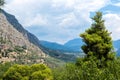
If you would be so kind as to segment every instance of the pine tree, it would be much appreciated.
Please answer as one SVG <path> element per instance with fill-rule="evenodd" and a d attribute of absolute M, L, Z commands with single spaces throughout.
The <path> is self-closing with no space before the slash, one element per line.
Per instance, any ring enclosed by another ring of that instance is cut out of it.
<path fill-rule="evenodd" d="M 102 18 L 102 13 L 100 12 L 96 12 L 96 15 L 92 18 L 93 22 L 93 23 L 90 28 L 85 31 L 85 32 L 80 35 L 82 37 L 83 41 L 85 44 L 81 47 L 85 54 L 86 54 L 87 58 L 91 57 L 89 56 L 94 56 L 97 60 L 101 61 L 105 60 L 103 61 L 113 60 L 114 58 L 114 54 L 112 42 L 112 38 L 110 36 L 111 32 L 110 34 L 106 28 L 105 29 L 104 20 Z"/>
<path fill-rule="evenodd" d="M 5 0 L 0 0 L 0 7 L 3 6 L 4 6 L 5 2 Z"/>

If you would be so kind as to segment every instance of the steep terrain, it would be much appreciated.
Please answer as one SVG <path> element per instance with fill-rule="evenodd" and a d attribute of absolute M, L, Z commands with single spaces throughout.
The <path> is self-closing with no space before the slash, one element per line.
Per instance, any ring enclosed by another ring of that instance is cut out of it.
<path fill-rule="evenodd" d="M 43 63 L 48 64 L 48 65 L 53 67 L 54 66 L 58 66 L 65 63 L 67 61 L 73 61 L 77 58 L 75 56 L 66 54 L 62 54 L 62 52 L 60 51 L 49 49 L 40 44 L 40 42 L 37 37 L 32 34 L 23 28 L 22 26 L 13 15 L 9 14 L 6 12 L 2 10 L 1 9 L 0 16 L 0 63 L 9 62 L 13 62 L 21 64 L 28 64 L 39 63 Z"/>
<path fill-rule="evenodd" d="M 14 61 L 22 63 L 29 63 L 40 62 L 44 62 L 44 59 L 47 55 L 41 50 L 41 46 L 39 45 L 39 41 L 34 35 L 30 33 L 22 27 L 22 26 L 17 20 L 15 17 L 15 16 L 9 14 L 2 10 L 0 10 L 0 60 L 1 62 L 8 61 Z"/>

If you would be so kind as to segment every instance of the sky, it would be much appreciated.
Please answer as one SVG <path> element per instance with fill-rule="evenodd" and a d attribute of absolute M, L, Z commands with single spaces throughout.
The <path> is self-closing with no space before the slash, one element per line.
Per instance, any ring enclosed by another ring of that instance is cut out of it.
<path fill-rule="evenodd" d="M 84 32 L 85 30 L 85 29 L 89 28 L 92 22 L 91 18 L 95 13 L 97 11 L 102 11 L 103 13 L 103 19 L 105 19 L 105 24 L 107 29 L 111 32 L 113 33 L 111 35 L 114 41 L 120 39 L 120 0 L 6 0 L 6 3 L 4 7 L 4 10 L 13 15 L 14 15 L 23 26 L 26 29 L 30 32 L 37 36 L 40 40 L 44 40 L 53 42 L 57 42 L 63 44 L 68 41 L 75 38 L 79 38 L 79 34 Z"/>

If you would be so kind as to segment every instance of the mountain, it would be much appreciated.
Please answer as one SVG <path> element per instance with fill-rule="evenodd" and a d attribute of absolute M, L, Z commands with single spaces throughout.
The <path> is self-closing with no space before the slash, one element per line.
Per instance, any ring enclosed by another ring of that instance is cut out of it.
<path fill-rule="evenodd" d="M 72 51 L 72 53 L 70 52 L 65 52 L 61 50 L 55 50 L 44 47 L 43 51 L 47 54 L 54 58 L 58 59 L 64 62 L 71 62 L 75 61 L 77 57 L 80 57 L 78 55 L 74 55 Z"/>
<path fill-rule="evenodd" d="M 117 41 L 113 41 L 113 45 L 115 49 L 116 52 L 119 48 L 120 50 L 120 40 L 115 40 Z"/>
<path fill-rule="evenodd" d="M 49 49 L 56 50 L 62 53 L 67 54 L 72 54 L 77 55 L 78 54 L 82 55 L 81 52 L 82 54 L 81 46 L 84 44 L 81 38 L 77 38 L 73 39 L 67 42 L 63 45 L 56 43 L 45 41 L 40 41 L 40 44 L 45 47 Z M 120 45 L 120 40 L 115 40 L 117 41 L 113 41 L 113 46 L 115 50 L 117 53 L 118 56 L 120 52 L 120 47 L 119 43 Z"/>
<path fill-rule="evenodd" d="M 60 44 L 53 42 L 44 41 L 40 41 L 40 44 L 44 46 L 45 47 L 50 48 L 48 49 L 59 50 L 67 51 L 70 50 L 66 47 Z"/>
<path fill-rule="evenodd" d="M 83 45 L 82 39 L 78 38 L 71 40 L 64 44 L 64 45 L 53 42 L 44 41 L 40 41 L 40 44 L 45 47 L 53 50 L 59 50 L 65 52 L 81 52 L 83 51 L 79 48 Z"/>
<path fill-rule="evenodd" d="M 117 51 L 117 56 L 120 56 L 120 47 Z"/>
<path fill-rule="evenodd" d="M 65 62 L 75 61 L 77 57 L 81 56 L 81 53 L 73 50 L 63 45 L 57 43 L 45 41 L 40 41 L 40 44 L 44 47 L 43 50 L 44 52 L 52 57 L 56 58 Z"/>
<path fill-rule="evenodd" d="M 71 48 L 68 46 L 67 46 L 53 42 L 44 41 L 40 41 L 40 44 L 45 47 L 53 50 L 58 50 L 64 52 L 80 52 L 77 50 L 75 50 Z"/>
<path fill-rule="evenodd" d="M 72 40 L 71 40 L 64 44 L 64 46 L 68 46 L 66 47 L 73 49 L 77 51 L 83 51 L 79 48 L 84 44 L 82 40 L 83 39 L 77 38 Z M 120 40 L 116 40 L 114 41 L 113 42 L 113 46 L 118 56 L 119 55 L 120 57 L 119 53 L 120 55 Z"/>
<path fill-rule="evenodd" d="M 64 44 L 64 46 L 69 48 L 73 50 L 78 52 L 82 52 L 81 47 L 84 43 L 83 42 L 81 38 L 78 38 L 71 40 Z"/>
<path fill-rule="evenodd" d="M 56 50 L 49 49 L 40 44 L 41 40 L 40 42 L 39 39 L 37 37 L 26 30 L 25 30 L 15 17 L 15 16 L 8 13 L 3 10 L 0 10 L 0 63 L 9 62 L 14 62 L 20 64 L 29 64 L 40 63 L 44 63 L 50 66 L 50 67 L 57 66 L 58 66 L 65 63 L 67 61 L 74 61 L 76 58 L 76 56 L 70 54 L 66 54 L 60 51 Z M 64 47 L 62 48 L 62 45 L 59 45 L 58 47 L 64 49 Z M 54 48 L 57 48 L 57 46 L 55 43 L 54 46 L 55 44 Z M 44 41 L 41 42 L 44 43 Z"/>
<path fill-rule="evenodd" d="M 3 10 L 0 9 L 0 61 L 1 63 L 7 61 L 16 61 L 16 62 L 24 64 L 25 63 L 29 63 L 42 62 L 46 61 L 43 59 L 48 56 L 40 49 L 42 48 L 40 44 L 39 45 L 39 41 L 38 38 L 23 28 L 22 26 L 15 17 L 15 16 L 12 15 L 8 13 Z"/>
<path fill-rule="evenodd" d="M 73 61 L 77 58 L 75 57 L 80 57 L 84 55 L 82 51 L 81 49 L 80 51 L 80 48 L 83 44 L 82 39 L 78 38 L 71 40 L 64 44 L 64 45 L 52 42 L 44 41 L 40 41 L 40 44 L 47 49 L 44 50 L 46 50 L 45 53 L 46 53 L 52 56 L 53 57 L 57 57 L 55 58 L 61 59 L 66 61 L 70 61 L 68 60 Z"/>
<path fill-rule="evenodd" d="M 115 50 L 117 54 L 115 55 L 120 56 L 120 40 L 117 40 L 113 42 L 113 45 Z"/>

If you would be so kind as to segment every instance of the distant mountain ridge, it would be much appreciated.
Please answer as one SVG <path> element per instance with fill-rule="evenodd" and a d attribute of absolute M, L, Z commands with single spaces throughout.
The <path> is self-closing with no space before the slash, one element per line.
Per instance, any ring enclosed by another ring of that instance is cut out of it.
<path fill-rule="evenodd" d="M 68 52 L 82 52 L 81 48 L 79 47 L 83 45 L 83 43 L 81 39 L 79 38 L 78 38 L 76 39 L 71 40 L 64 44 L 64 45 L 53 42 L 44 41 L 40 41 L 40 44 L 45 47 L 50 49 L 63 51 Z"/>
<path fill-rule="evenodd" d="M 58 50 L 69 51 L 70 49 L 66 47 L 61 44 L 60 44 L 53 42 L 44 41 L 40 41 L 40 44 L 47 48 L 55 50 Z"/>
<path fill-rule="evenodd" d="M 120 48 L 120 40 L 115 40 L 117 41 L 113 41 L 113 45 L 116 51 Z"/>
<path fill-rule="evenodd" d="M 44 41 L 42 42 L 41 40 L 40 44 L 46 47 L 47 48 L 51 49 L 64 51 L 73 52 L 82 52 L 81 47 L 84 43 L 83 42 L 81 38 L 77 38 L 70 40 L 63 45 L 56 43 L 49 42 L 47 41 L 48 42 Z M 113 41 L 113 46 L 115 50 L 117 53 L 118 54 L 120 54 L 119 51 L 120 53 L 120 47 L 119 43 L 120 45 L 120 40 L 115 40 L 117 41 Z"/>
<path fill-rule="evenodd" d="M 117 40 L 113 42 L 113 45 L 115 50 L 117 54 L 115 55 L 120 56 L 120 40 Z"/>
<path fill-rule="evenodd" d="M 83 42 L 81 38 L 75 38 L 77 39 L 73 39 L 64 44 L 64 46 L 65 46 L 75 51 L 82 52 L 81 47 L 84 43 Z"/>

